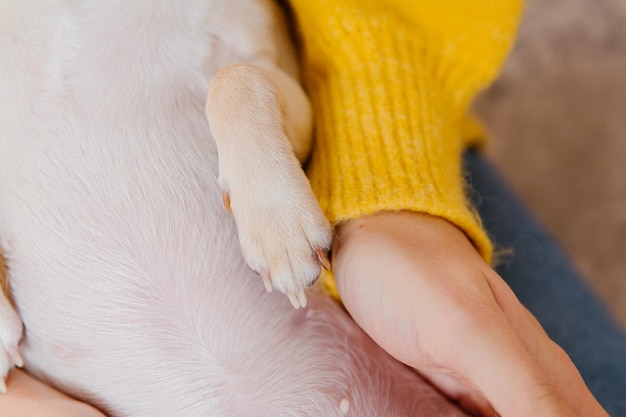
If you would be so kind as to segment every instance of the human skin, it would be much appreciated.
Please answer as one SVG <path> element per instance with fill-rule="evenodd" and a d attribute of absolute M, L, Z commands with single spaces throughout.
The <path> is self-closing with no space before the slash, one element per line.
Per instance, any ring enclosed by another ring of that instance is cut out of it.
<path fill-rule="evenodd" d="M 505 417 L 540 416 L 608 416 L 589 391 L 568 355 L 549 338 L 537 321 L 519 301 L 499 275 L 485 263 L 463 232 L 447 221 L 427 214 L 408 212 L 385 212 L 348 221 L 337 227 L 333 251 L 333 269 L 339 292 L 346 307 L 358 324 L 382 347 L 394 357 L 417 370 L 447 395 L 473 414 L 493 417 L 496 412 Z"/>
<path fill-rule="evenodd" d="M 0 409 L 3 415 L 14 417 L 104 417 L 104 415 L 94 408 L 86 404 L 65 395 L 42 383 L 26 373 L 18 369 L 14 369 L 9 375 L 7 382 L 8 393 L 0 395 Z"/>

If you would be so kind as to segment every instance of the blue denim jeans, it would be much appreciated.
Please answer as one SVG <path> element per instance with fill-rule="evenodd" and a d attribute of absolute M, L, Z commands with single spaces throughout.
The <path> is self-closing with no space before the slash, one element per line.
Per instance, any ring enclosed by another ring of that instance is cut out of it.
<path fill-rule="evenodd" d="M 489 162 L 474 151 L 468 151 L 465 157 L 465 170 L 472 197 L 487 230 L 498 248 L 511 249 L 513 254 L 496 269 L 512 289 L 520 300 L 537 318 L 551 338 L 566 351 L 579 370 L 592 393 L 612 417 L 626 417 L 626 337 L 606 310 L 602 303 L 586 284 L 561 248 L 507 187 Z"/>

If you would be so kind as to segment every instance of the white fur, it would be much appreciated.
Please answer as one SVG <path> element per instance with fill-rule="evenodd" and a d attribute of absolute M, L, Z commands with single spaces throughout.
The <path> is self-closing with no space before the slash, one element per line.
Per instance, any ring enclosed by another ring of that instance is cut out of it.
<path fill-rule="evenodd" d="M 20 347 L 28 370 L 71 394 L 98 405 L 111 416 L 330 417 L 343 415 L 342 401 L 349 401 L 348 416 L 455 416 L 461 414 L 416 375 L 387 356 L 367 338 L 336 304 L 313 287 L 307 309 L 294 310 L 284 296 L 266 293 L 257 274 L 248 268 L 242 255 L 234 219 L 221 207 L 217 149 L 204 114 L 205 97 L 213 74 L 230 64 L 245 61 L 266 70 L 267 62 L 294 76 L 293 60 L 276 50 L 278 33 L 269 2 L 260 0 L 188 0 L 84 1 L 0 0 L 0 240 L 9 264 L 12 293 L 26 330 Z M 279 155 L 279 166 L 264 163 L 265 153 L 259 154 L 258 176 L 251 176 L 229 159 L 238 153 L 235 147 L 220 154 L 220 165 L 233 198 L 233 210 L 260 203 L 256 187 L 250 203 L 236 203 L 234 182 L 267 189 L 269 204 L 279 203 L 276 213 L 289 216 L 304 210 L 290 193 L 303 193 L 301 177 L 284 192 L 263 181 L 276 181 L 272 169 L 284 170 L 285 154 Z M 20 333 L 19 320 L 10 314 L 0 314 L 0 353 L 6 352 Z M 289 230 L 273 221 L 269 211 L 269 224 L 293 244 Z M 244 160 L 263 148 L 258 146 L 240 154 Z M 0 313 L 11 309 L 2 298 Z M 312 221 L 315 234 L 324 227 Z"/>
<path fill-rule="evenodd" d="M 316 201 L 309 184 L 294 154 L 292 143 L 297 145 L 304 159 L 310 143 L 311 119 L 308 101 L 298 83 L 275 65 L 238 63 L 226 67 L 218 72 L 211 82 L 207 103 L 207 116 L 219 152 L 219 182 L 235 217 L 244 257 L 251 268 L 265 276 L 268 291 L 275 287 L 287 294 L 296 308 L 306 305 L 304 291 L 320 274 L 320 265 L 315 252 L 324 253 L 330 248 L 331 230 Z M 286 126 L 285 119 L 292 123 Z"/>

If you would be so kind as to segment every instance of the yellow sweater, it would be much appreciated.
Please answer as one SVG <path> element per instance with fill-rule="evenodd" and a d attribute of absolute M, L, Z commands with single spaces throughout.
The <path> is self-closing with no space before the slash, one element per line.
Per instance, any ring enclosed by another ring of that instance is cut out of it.
<path fill-rule="evenodd" d="M 314 108 L 316 140 L 308 168 L 308 174 L 319 203 L 332 224 L 384 210 L 412 210 L 443 217 L 463 230 L 487 262 L 491 261 L 492 247 L 465 195 L 461 167 L 462 149 L 476 138 L 476 130 L 467 114 L 469 104 L 476 94 L 494 79 L 512 44 L 522 6 L 520 0 L 445 0 L 290 0 L 300 35 L 305 83 Z"/>

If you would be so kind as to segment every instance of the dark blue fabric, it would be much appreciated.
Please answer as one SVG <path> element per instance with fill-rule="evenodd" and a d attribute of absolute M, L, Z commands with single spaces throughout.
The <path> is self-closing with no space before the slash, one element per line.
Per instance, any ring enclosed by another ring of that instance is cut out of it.
<path fill-rule="evenodd" d="M 551 338 L 567 352 L 580 371 L 589 388 L 598 400 L 612 417 L 626 417 L 626 337 L 594 293 L 590 290 L 563 251 L 554 240 L 507 187 L 491 164 L 474 151 L 468 151 L 465 157 L 465 167 L 471 195 L 487 230 L 498 248 L 512 250 L 512 254 L 506 258 L 496 270 L 510 286 L 523 304 L 535 315 Z"/>

